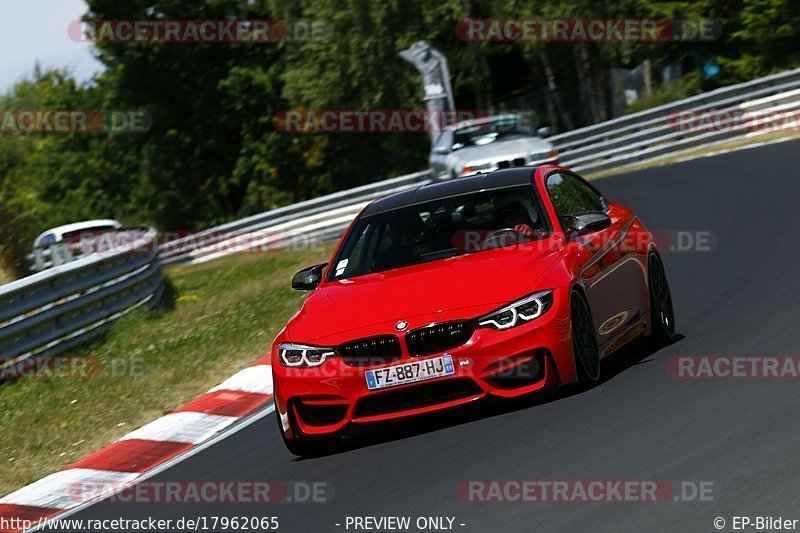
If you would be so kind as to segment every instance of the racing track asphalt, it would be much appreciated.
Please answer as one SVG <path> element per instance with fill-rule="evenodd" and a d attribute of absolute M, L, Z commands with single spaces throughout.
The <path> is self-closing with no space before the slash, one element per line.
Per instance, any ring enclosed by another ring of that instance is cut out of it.
<path fill-rule="evenodd" d="M 717 240 L 712 251 L 662 253 L 672 289 L 681 341 L 655 351 L 645 342 L 605 363 L 605 382 L 595 388 L 501 408 L 470 409 L 360 433 L 346 451 L 321 458 L 293 460 L 280 441 L 273 414 L 150 480 L 254 480 L 325 481 L 336 491 L 331 503 L 263 505 L 171 505 L 104 503 L 84 509 L 72 518 L 170 518 L 208 516 L 278 516 L 281 532 L 343 532 L 346 516 L 455 516 L 456 531 L 486 532 L 575 531 L 714 531 L 713 518 L 723 516 L 730 531 L 732 515 L 800 517 L 800 390 L 796 379 L 687 380 L 669 377 L 666 361 L 676 355 L 800 355 L 799 248 L 794 241 L 800 228 L 800 141 L 792 141 L 606 178 L 595 183 L 608 196 L 634 208 L 651 230 L 711 231 Z M 475 503 L 460 501 L 455 494 L 458 481 L 465 480 L 688 480 L 713 482 L 713 502 L 603 503 Z"/>

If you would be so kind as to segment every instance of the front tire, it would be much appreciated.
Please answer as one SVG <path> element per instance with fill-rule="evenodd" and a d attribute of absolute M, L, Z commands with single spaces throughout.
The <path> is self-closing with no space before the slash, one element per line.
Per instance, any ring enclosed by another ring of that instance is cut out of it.
<path fill-rule="evenodd" d="M 649 290 L 650 294 L 651 324 L 652 337 L 660 344 L 668 344 L 675 339 L 675 320 L 672 299 L 663 264 L 658 254 L 654 253 L 650 255 L 648 263 Z"/>
<path fill-rule="evenodd" d="M 575 363 L 579 383 L 585 387 L 591 387 L 599 383 L 601 364 L 599 350 L 590 311 L 584 297 L 577 291 L 572 291 L 570 298 L 571 333 Z"/>

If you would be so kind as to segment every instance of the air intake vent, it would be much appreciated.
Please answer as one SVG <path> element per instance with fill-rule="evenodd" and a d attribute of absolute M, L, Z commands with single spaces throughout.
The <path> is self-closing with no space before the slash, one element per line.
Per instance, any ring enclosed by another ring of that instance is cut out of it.
<path fill-rule="evenodd" d="M 467 378 L 455 378 L 435 382 L 420 384 L 370 395 L 361 399 L 357 405 L 354 418 L 358 418 L 395 413 L 418 408 L 426 407 L 470 397 L 482 395 L 483 391 L 477 383 Z"/>

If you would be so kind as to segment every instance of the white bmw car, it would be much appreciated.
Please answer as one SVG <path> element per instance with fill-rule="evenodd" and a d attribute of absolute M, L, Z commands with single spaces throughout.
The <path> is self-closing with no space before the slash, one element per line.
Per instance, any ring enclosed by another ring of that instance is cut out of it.
<path fill-rule="evenodd" d="M 544 138 L 547 128 L 541 128 L 537 133 L 520 115 L 497 115 L 458 123 L 444 130 L 432 148 L 429 158 L 429 165 L 438 180 L 458 178 L 501 169 L 530 166 L 548 163 L 558 163 L 558 154 L 553 144 Z"/>

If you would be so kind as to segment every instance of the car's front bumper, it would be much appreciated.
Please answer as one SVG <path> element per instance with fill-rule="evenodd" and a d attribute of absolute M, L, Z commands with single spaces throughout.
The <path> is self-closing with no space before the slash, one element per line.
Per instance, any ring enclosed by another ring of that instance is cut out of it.
<path fill-rule="evenodd" d="M 455 370 L 453 375 L 377 390 L 368 390 L 365 374 L 367 370 L 438 357 L 443 353 L 419 357 L 409 356 L 403 343 L 403 358 L 388 364 L 368 367 L 347 366 L 339 357 L 333 357 L 317 368 L 294 369 L 281 366 L 273 355 L 273 367 L 276 407 L 286 435 L 289 439 L 298 432 L 304 436 L 325 435 L 338 432 L 348 424 L 371 423 L 406 417 L 469 403 L 488 396 L 511 398 L 541 390 L 558 383 L 569 383 L 575 380 L 568 306 L 557 296 L 551 309 L 539 319 L 504 331 L 482 328 L 477 329 L 465 344 L 444 352 L 452 356 Z"/>

